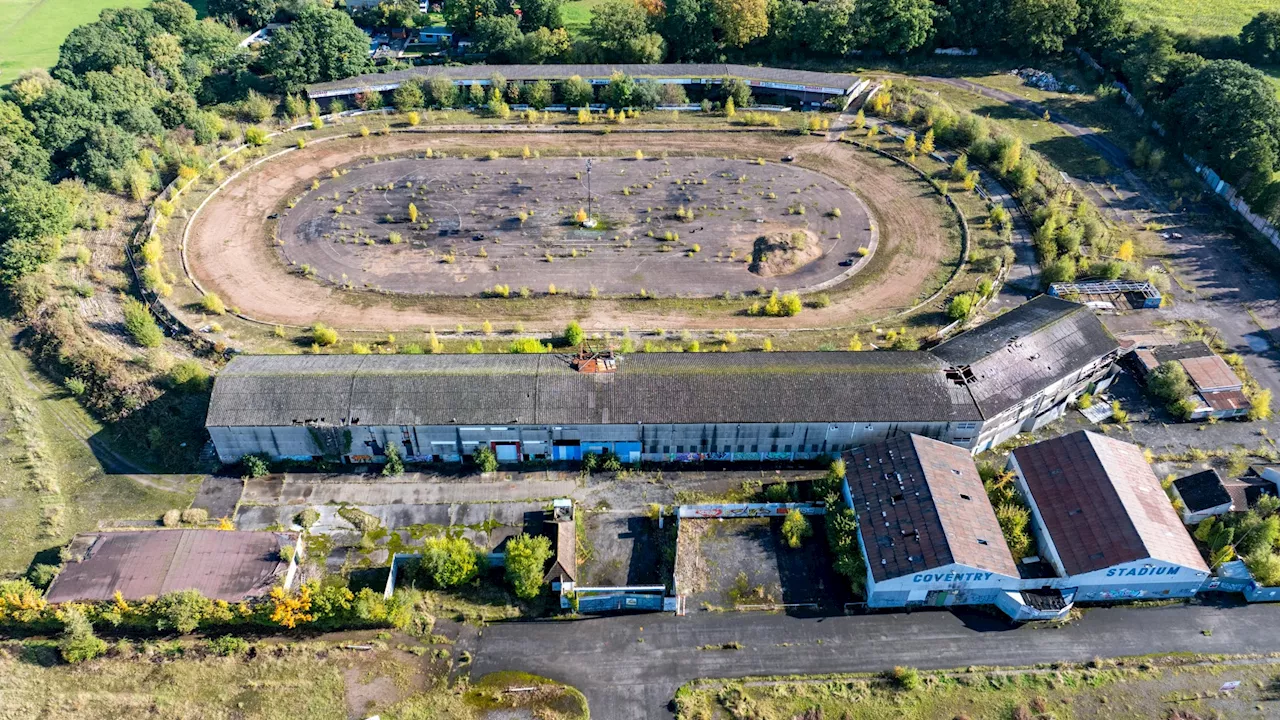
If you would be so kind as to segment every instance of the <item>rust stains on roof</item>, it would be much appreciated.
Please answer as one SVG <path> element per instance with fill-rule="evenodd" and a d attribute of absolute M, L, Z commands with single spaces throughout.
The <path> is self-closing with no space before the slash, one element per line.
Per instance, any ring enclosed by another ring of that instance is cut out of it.
<path fill-rule="evenodd" d="M 70 562 L 52 583 L 46 595 L 49 602 L 110 600 L 118 590 L 126 600 L 137 600 L 176 591 L 194 589 L 211 599 L 233 602 L 266 595 L 287 570 L 288 564 L 280 558 L 280 547 L 294 544 L 297 536 L 287 533 L 198 530 L 156 530 L 94 533 L 78 535 L 72 545 L 83 549 L 81 560 Z"/>
<path fill-rule="evenodd" d="M 1242 388 L 1243 382 L 1220 356 L 1213 354 L 1207 356 L 1181 359 L 1180 362 L 1194 386 L 1203 393 L 1219 391 L 1238 390 Z"/>
<path fill-rule="evenodd" d="M 847 478 L 872 574 L 878 582 L 957 563 L 1012 577 L 1019 574 L 968 450 L 917 435 L 902 435 L 852 451 L 847 457 Z"/>
<path fill-rule="evenodd" d="M 1014 450 L 1014 457 L 1065 570 L 1071 576 L 1148 558 L 1152 558 L 1208 573 L 1208 569 L 1139 447 L 1087 431 L 1081 431 Z"/>

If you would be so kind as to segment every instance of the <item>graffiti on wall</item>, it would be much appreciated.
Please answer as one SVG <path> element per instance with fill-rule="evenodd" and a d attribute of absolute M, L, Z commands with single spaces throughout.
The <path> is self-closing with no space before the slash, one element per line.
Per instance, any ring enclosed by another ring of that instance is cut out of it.
<path fill-rule="evenodd" d="M 825 515 L 825 505 L 821 503 L 739 503 L 737 504 L 712 504 L 686 505 L 678 507 L 677 514 L 683 518 L 700 518 L 704 519 L 731 518 L 776 517 L 787 515 L 791 510 L 795 509 L 806 515 Z"/>

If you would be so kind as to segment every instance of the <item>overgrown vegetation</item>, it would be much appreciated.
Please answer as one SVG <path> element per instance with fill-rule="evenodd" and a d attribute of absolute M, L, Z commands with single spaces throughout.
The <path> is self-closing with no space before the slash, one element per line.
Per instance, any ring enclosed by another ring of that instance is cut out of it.
<path fill-rule="evenodd" d="M 990 503 L 993 507 L 1003 535 L 1012 556 L 1017 559 L 1036 555 L 1035 540 L 1029 529 L 1031 517 L 1030 510 L 1014 483 L 1014 472 L 1009 469 L 999 469 L 986 463 L 978 467 Z"/>

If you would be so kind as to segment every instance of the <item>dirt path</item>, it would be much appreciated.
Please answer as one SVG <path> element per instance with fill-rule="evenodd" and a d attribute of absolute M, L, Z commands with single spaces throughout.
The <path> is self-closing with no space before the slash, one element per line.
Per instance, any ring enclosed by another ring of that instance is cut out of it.
<path fill-rule="evenodd" d="M 318 321 L 346 330 L 398 331 L 449 327 L 494 315 L 492 305 L 482 314 L 479 303 L 346 292 L 287 272 L 264 232 L 265 218 L 314 177 L 365 155 L 434 149 L 480 154 L 492 149 L 564 147 L 565 135 L 410 133 L 381 138 L 352 138 L 317 144 L 251 170 L 215 195 L 192 223 L 187 247 L 189 263 L 196 281 L 247 317 L 265 322 L 304 327 Z M 670 147 L 712 156 L 773 157 L 792 149 L 804 164 L 851 186 L 869 206 L 880 233 L 879 268 L 851 291 L 834 291 L 830 307 L 806 312 L 798 318 L 752 318 L 676 310 L 636 310 L 609 299 L 580 304 L 583 326 L 595 330 L 662 328 L 715 329 L 736 326 L 749 330 L 789 330 L 849 325 L 910 307 L 919 297 L 921 285 L 947 257 L 946 209 L 923 183 L 910 181 L 888 161 L 846 149 L 816 151 L 782 135 L 742 134 L 718 136 L 702 134 L 647 136 L 615 133 L 607 135 L 572 136 L 583 154 L 629 152 L 639 148 L 652 155 Z M 521 317 L 529 331 L 563 326 L 565 311 L 555 311 L 555 317 Z"/>
<path fill-rule="evenodd" d="M 1159 312 L 1161 319 L 1196 319 L 1217 328 L 1232 351 L 1241 354 L 1250 372 L 1262 386 L 1280 393 L 1280 356 L 1271 337 L 1280 331 L 1280 283 L 1272 272 L 1263 272 L 1241 261 L 1245 251 L 1239 242 L 1221 228 L 1220 213 L 1227 212 L 1211 198 L 1174 210 L 1165 199 L 1132 171 L 1133 164 L 1126 151 L 1092 129 L 1076 124 L 1067 117 L 1040 104 L 1004 91 L 953 78 L 921 77 L 926 81 L 941 83 L 1014 106 L 1037 115 L 1049 112 L 1050 121 L 1091 147 L 1115 167 L 1123 170 L 1105 186 L 1075 178 L 1069 180 L 1114 220 L 1140 227 L 1151 221 L 1165 228 L 1164 257 L 1177 277 L 1170 290 L 1175 306 Z"/>

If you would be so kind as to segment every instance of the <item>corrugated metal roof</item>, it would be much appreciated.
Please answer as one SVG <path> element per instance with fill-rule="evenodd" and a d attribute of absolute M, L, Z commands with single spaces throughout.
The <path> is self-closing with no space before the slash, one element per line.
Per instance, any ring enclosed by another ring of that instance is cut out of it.
<path fill-rule="evenodd" d="M 473 355 L 347 355 L 237 356 L 218 374 L 205 424 L 212 427 L 281 426 L 310 423 L 376 425 L 698 423 L 744 422 L 929 421 L 976 421 L 981 417 L 965 389 L 945 379 L 941 362 L 926 352 L 804 352 L 796 353 L 642 353 L 624 357 L 616 374 L 578 374 L 557 356 L 505 354 Z"/>
<path fill-rule="evenodd" d="M 1212 392 L 1238 390 L 1243 387 L 1243 382 L 1227 363 L 1224 359 L 1214 353 L 1208 356 L 1184 358 L 1180 362 L 1192 383 L 1199 392 Z"/>
<path fill-rule="evenodd" d="M 1251 402 L 1242 390 L 1227 390 L 1216 392 L 1203 392 L 1199 394 L 1208 406 L 1215 411 L 1235 411 L 1251 408 Z"/>
<path fill-rule="evenodd" d="M 289 566 L 278 557 L 281 545 L 294 545 L 295 536 L 286 533 L 203 530 L 156 530 L 94 533 L 77 536 L 75 544 L 88 547 L 82 560 L 69 562 L 52 583 L 46 595 L 49 602 L 110 600 L 118 590 L 127 601 L 181 590 L 194 589 L 211 599 L 234 602 L 267 594 Z"/>
<path fill-rule="evenodd" d="M 1086 430 L 1016 449 L 1013 453 L 1067 574 L 1076 575 L 1129 562 L 1150 558 L 1204 571 L 1208 569 L 1139 447 Z"/>
<path fill-rule="evenodd" d="M 715 79 L 728 77 L 792 85 L 837 89 L 843 93 L 859 81 L 855 75 L 718 63 L 690 64 L 582 64 L 421 66 L 410 69 L 367 74 L 330 82 L 318 83 L 307 86 L 308 95 L 317 98 L 349 93 L 366 88 L 399 84 L 411 78 L 427 79 L 440 74 L 456 82 L 486 81 L 496 72 L 509 81 L 564 80 L 576 75 L 588 80 L 607 79 L 617 70 L 637 79 L 689 78 L 694 79 Z"/>
<path fill-rule="evenodd" d="M 1120 345 L 1088 307 L 1046 295 L 1042 295 L 978 327 L 961 334 L 933 349 L 933 353 L 951 366 L 955 375 L 962 377 L 985 418 L 990 418 L 1017 404 L 1097 359 L 1119 350 Z"/>
<path fill-rule="evenodd" d="M 970 454 L 962 448 L 916 435 L 903 435 L 855 450 L 847 456 L 846 471 L 854 506 L 873 577 L 878 582 L 957 563 L 1017 578 L 1018 572 Z"/>

